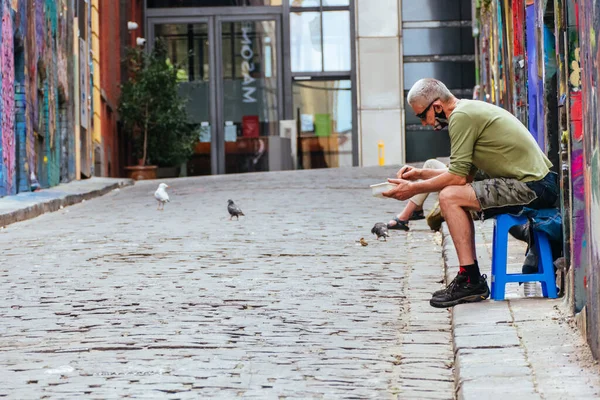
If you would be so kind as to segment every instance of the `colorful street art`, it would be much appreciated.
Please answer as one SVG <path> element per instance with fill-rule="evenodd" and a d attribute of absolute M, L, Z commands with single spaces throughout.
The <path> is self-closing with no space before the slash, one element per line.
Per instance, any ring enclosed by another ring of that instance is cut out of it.
<path fill-rule="evenodd" d="M 587 296 L 585 285 L 589 265 L 586 253 L 587 249 L 586 226 L 587 211 L 585 201 L 583 144 L 582 95 L 581 55 L 579 29 L 579 21 L 577 9 L 572 4 L 567 4 L 567 38 L 568 42 L 565 51 L 567 70 L 567 81 L 569 101 L 569 136 L 571 155 L 570 153 L 571 199 L 570 209 L 571 217 L 570 221 L 571 237 L 570 247 L 571 259 L 571 266 L 573 270 L 573 296 L 575 313 L 582 311 L 587 301 Z"/>
<path fill-rule="evenodd" d="M 525 0 L 498 0 L 478 3 L 476 11 L 480 24 L 479 47 L 479 82 L 481 82 L 479 90 L 479 98 L 486 100 L 506 108 L 517 116 L 523 123 L 527 124 L 528 113 L 527 86 L 527 67 L 525 49 Z"/>
<path fill-rule="evenodd" d="M 1 148 L 2 146 L 2 173 L 0 185 L 0 191 L 6 193 L 10 194 L 14 193 L 15 153 L 15 126 L 14 121 L 15 109 L 14 94 L 15 96 L 14 81 L 14 58 L 13 17 L 9 6 L 6 1 L 2 3 L 2 20 L 0 50 L 0 66 L 2 74 L 2 96 L 1 115 L 2 119 L 0 128 L 2 133 Z"/>
<path fill-rule="evenodd" d="M 509 86 L 513 91 L 512 97 L 513 101 L 512 107 L 512 111 L 518 119 L 526 125 L 528 124 L 527 99 L 527 91 L 526 87 L 527 77 L 525 47 L 525 13 L 524 0 L 512 0 L 511 6 L 507 8 L 509 15 L 508 20 L 512 19 L 512 57 L 511 80 Z"/>
<path fill-rule="evenodd" d="M 600 110 L 600 102 L 598 90 L 598 85 L 600 62 L 600 47 L 597 43 L 600 39 L 600 3 L 592 0 L 579 0 L 578 29 L 580 37 L 580 50 L 578 54 L 581 65 L 580 71 L 582 94 L 581 106 L 582 110 L 582 144 L 583 160 L 582 164 L 584 205 L 586 212 L 585 228 L 587 241 L 586 246 L 582 250 L 582 258 L 586 257 L 588 266 L 585 283 L 587 295 L 586 310 L 588 340 L 595 356 L 600 358 L 600 290 L 600 148 L 598 120 L 598 114 Z"/>
<path fill-rule="evenodd" d="M 537 14 L 535 4 L 527 4 L 526 9 L 526 36 L 528 60 L 527 86 L 528 98 L 528 128 L 536 140 L 540 148 L 544 149 L 545 145 L 544 139 L 543 120 L 544 107 L 543 82 L 538 72 L 539 67 L 538 50 L 539 43 L 536 39 L 540 38 L 536 34 L 536 18 Z"/>
<path fill-rule="evenodd" d="M 598 90 L 600 63 L 600 0 L 561 0 L 545 1 L 523 0 L 476 0 L 479 50 L 480 98 L 505 107 L 527 125 L 540 146 L 554 163 L 561 177 L 561 209 L 564 221 L 564 257 L 569 283 L 564 289 L 574 313 L 585 313 L 585 330 L 594 355 L 600 359 L 600 149 L 599 133 L 600 95 Z"/>
<path fill-rule="evenodd" d="M 22 0 L 17 2 L 10 0 L 0 0 L 1 25 L 0 30 L 0 59 L 2 100 L 0 104 L 1 128 L 0 155 L 0 196 L 57 185 L 62 180 L 74 179 L 70 168 L 61 168 L 61 164 L 74 164 L 74 150 L 61 152 L 59 117 L 61 102 L 66 102 L 69 98 L 68 58 L 70 54 L 68 40 L 73 25 L 68 23 L 67 0 Z M 68 118 L 60 119 L 67 125 L 73 122 Z"/>

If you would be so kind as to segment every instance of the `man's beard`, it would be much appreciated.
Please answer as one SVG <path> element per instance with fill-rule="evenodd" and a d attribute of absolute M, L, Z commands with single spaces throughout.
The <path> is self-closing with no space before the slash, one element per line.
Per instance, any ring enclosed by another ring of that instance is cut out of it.
<path fill-rule="evenodd" d="M 443 110 L 439 113 L 435 113 L 435 123 L 434 130 L 437 131 L 441 130 L 446 127 L 448 126 L 448 120 L 447 120 L 445 112 Z"/>

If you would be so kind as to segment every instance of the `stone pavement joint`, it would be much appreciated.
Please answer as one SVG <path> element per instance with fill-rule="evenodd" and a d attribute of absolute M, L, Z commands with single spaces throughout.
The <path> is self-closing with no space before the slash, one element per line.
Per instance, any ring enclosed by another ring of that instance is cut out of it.
<path fill-rule="evenodd" d="M 62 208 L 103 195 L 115 189 L 127 186 L 133 185 L 133 181 L 129 179 L 117 178 L 108 178 L 94 177 L 89 179 L 71 182 L 35 192 L 25 192 L 12 196 L 8 196 L 0 199 L 0 226 L 4 227 L 10 224 L 34 218 L 48 212 L 54 212 Z"/>
<path fill-rule="evenodd" d="M 600 369 L 597 361 L 593 360 L 590 349 L 575 326 L 574 320 L 564 299 L 524 298 L 522 287 L 515 283 L 506 285 L 506 301 L 487 300 L 482 302 L 455 306 L 452 311 L 452 326 L 455 360 L 455 379 L 458 400 L 492 399 L 541 399 L 546 400 L 570 398 L 577 399 L 600 399 Z M 491 281 L 491 244 L 493 236 L 493 221 L 475 222 L 478 261 L 482 272 L 488 275 L 488 285 Z M 451 280 L 458 271 L 458 261 L 446 223 L 443 223 L 443 248 L 447 280 Z M 508 268 L 511 273 L 520 272 L 526 249 L 526 245 L 510 237 L 509 241 Z"/>

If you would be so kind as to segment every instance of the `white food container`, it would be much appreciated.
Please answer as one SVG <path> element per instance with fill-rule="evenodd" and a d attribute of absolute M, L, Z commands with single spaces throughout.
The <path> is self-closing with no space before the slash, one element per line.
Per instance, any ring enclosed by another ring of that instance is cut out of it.
<path fill-rule="evenodd" d="M 387 182 L 371 185 L 370 186 L 372 190 L 372 194 L 374 197 L 385 198 L 382 194 L 383 193 L 388 191 L 396 187 L 397 185 Z"/>

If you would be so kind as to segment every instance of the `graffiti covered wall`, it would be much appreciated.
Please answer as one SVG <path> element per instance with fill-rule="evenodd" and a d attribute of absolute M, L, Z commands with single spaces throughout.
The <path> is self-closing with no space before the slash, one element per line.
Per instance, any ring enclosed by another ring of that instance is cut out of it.
<path fill-rule="evenodd" d="M 588 265 L 586 254 L 587 241 L 586 236 L 586 209 L 585 202 L 583 146 L 582 103 L 582 80 L 580 60 L 580 41 L 578 29 L 578 13 L 573 1 L 566 3 L 567 9 L 566 17 L 567 23 L 566 30 L 568 42 L 565 49 L 569 109 L 568 126 L 570 150 L 570 178 L 571 182 L 570 229 L 570 241 L 571 263 L 574 278 L 573 289 L 573 295 L 575 311 L 578 312 L 582 310 L 586 302 L 585 284 Z"/>
<path fill-rule="evenodd" d="M 528 118 L 527 62 L 525 48 L 526 43 L 525 18 L 525 0 L 496 0 L 485 2 L 476 2 L 476 13 L 480 27 L 479 38 L 479 65 L 480 99 L 488 101 L 503 107 L 510 111 L 526 125 Z"/>
<path fill-rule="evenodd" d="M 527 99 L 527 87 L 526 89 L 527 77 L 525 47 L 526 43 L 525 36 L 525 11 L 524 0 L 512 0 L 512 5 L 506 8 L 510 14 L 508 20 L 512 20 L 512 56 L 511 81 L 509 87 L 513 89 L 512 100 L 512 111 L 518 119 L 526 125 L 528 124 Z"/>
<path fill-rule="evenodd" d="M 481 2 L 474 0 L 479 6 L 481 82 L 484 98 L 508 109 L 527 125 L 541 147 L 552 161 L 561 178 L 561 207 L 564 223 L 564 256 L 559 261 L 560 268 L 565 274 L 558 274 L 560 278 L 565 277 L 564 291 L 575 314 L 579 314 L 592 350 L 596 357 L 600 358 L 600 246 L 600 154 L 599 127 L 600 101 L 598 89 L 600 71 L 600 2 L 593 0 L 554 0 L 550 1 L 518 0 L 492 0 Z M 521 46 L 527 47 L 524 59 L 519 59 Z M 527 112 L 523 114 L 519 108 L 525 103 Z M 525 41 L 520 40 L 525 30 Z"/>
<path fill-rule="evenodd" d="M 15 166 L 15 133 L 14 128 L 15 104 L 14 97 L 15 93 L 14 84 L 15 79 L 14 62 L 14 38 L 13 26 L 14 12 L 7 1 L 2 1 L 0 8 L 2 17 L 1 20 L 2 26 L 0 32 L 1 36 L 0 41 L 0 63 L 2 99 L 0 106 L 0 111 L 1 121 L 0 126 L 2 137 L 1 144 L 0 193 L 10 194 L 14 192 Z"/>
<path fill-rule="evenodd" d="M 52 186 L 75 177 L 69 165 L 74 164 L 73 149 L 63 148 L 61 141 L 61 129 L 69 131 L 70 118 L 59 118 L 60 111 L 69 99 L 69 74 L 68 61 L 71 47 L 68 41 L 70 30 L 68 0 L 0 0 L 0 60 L 2 100 L 0 104 L 0 128 L 1 132 L 0 151 L 0 196 Z"/>
<path fill-rule="evenodd" d="M 590 345 L 595 356 L 600 358 L 600 291 L 600 145 L 598 127 L 600 107 L 600 100 L 598 90 L 598 83 L 600 63 L 600 47 L 598 42 L 600 38 L 600 3 L 592 0 L 579 0 L 578 18 L 580 45 L 579 51 L 581 88 L 582 144 L 582 154 L 581 165 L 583 186 L 582 195 L 586 212 L 585 230 L 587 243 L 583 249 L 581 257 L 585 257 L 589 267 L 587 272 L 585 284 L 587 295 L 586 313 L 587 317 L 587 334 Z"/>

